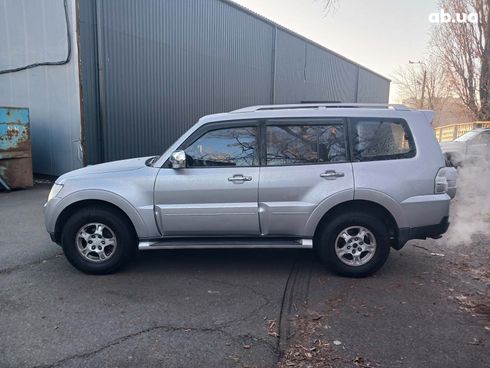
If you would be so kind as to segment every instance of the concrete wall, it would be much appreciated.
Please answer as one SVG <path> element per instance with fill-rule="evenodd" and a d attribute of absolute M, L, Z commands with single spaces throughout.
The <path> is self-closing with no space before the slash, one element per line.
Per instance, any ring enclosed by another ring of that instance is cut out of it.
<path fill-rule="evenodd" d="M 0 75 L 0 106 L 26 107 L 30 110 L 33 164 L 34 172 L 52 175 L 58 175 L 81 166 L 81 152 L 79 152 L 80 134 L 80 105 L 78 59 L 76 35 L 76 15 L 75 0 L 67 0 L 67 4 L 71 39 L 71 59 L 66 65 L 46 65 Z M 0 44 L 2 48 L 0 55 L 0 71 L 17 68 L 36 63 L 64 61 L 67 55 L 67 28 L 63 0 L 0 0 Z"/>

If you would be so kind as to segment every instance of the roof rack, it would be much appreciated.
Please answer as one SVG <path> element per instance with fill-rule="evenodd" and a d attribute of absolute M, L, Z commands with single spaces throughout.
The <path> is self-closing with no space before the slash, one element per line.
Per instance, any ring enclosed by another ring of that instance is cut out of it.
<path fill-rule="evenodd" d="M 399 111 L 408 111 L 412 109 L 404 105 L 400 104 L 376 104 L 354 103 L 303 103 L 301 104 L 285 104 L 267 105 L 263 105 L 251 106 L 231 111 L 231 113 L 240 113 L 262 111 L 273 110 L 296 109 L 316 109 L 339 108 L 362 108 L 385 109 L 391 109 Z"/>

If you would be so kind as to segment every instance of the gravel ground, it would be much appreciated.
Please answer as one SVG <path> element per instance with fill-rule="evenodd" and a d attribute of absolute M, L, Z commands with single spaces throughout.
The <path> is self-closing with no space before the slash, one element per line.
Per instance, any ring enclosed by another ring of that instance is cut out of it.
<path fill-rule="evenodd" d="M 488 236 L 474 236 L 467 245 L 455 245 L 449 238 L 411 242 L 400 252 L 393 251 L 385 267 L 372 278 L 352 279 L 335 276 L 318 263 L 312 252 L 284 250 L 157 251 L 142 254 L 124 272 L 107 276 L 87 276 L 73 269 L 64 258 L 59 247 L 52 243 L 43 227 L 42 206 L 49 189 L 45 184 L 32 189 L 0 194 L 0 367 L 255 367 L 288 366 L 308 367 L 490 367 L 489 271 L 490 241 Z"/>

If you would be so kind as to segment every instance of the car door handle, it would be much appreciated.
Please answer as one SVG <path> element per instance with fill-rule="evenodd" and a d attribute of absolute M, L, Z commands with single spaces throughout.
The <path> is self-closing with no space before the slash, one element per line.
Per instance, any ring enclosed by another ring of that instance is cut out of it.
<path fill-rule="evenodd" d="M 250 176 L 244 176 L 240 174 L 238 174 L 228 178 L 228 181 L 235 183 L 242 183 L 246 181 L 251 181 L 252 179 L 252 177 Z"/>
<path fill-rule="evenodd" d="M 331 180 L 335 179 L 339 177 L 344 177 L 344 173 L 342 172 L 338 172 L 334 170 L 328 170 L 323 173 L 320 174 L 320 177 L 325 178 Z"/>

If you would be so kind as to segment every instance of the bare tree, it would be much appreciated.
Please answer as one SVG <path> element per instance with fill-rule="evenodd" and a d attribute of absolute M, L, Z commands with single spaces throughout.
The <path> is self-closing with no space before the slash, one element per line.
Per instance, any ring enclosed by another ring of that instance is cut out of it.
<path fill-rule="evenodd" d="M 490 43 L 489 0 L 440 0 L 441 9 L 450 14 L 452 21 L 442 22 L 434 26 L 432 41 L 436 55 L 442 63 L 448 80 L 455 92 L 477 119 L 484 120 L 490 120 Z M 478 18 L 476 22 L 469 21 L 463 22 L 458 21 L 463 14 L 467 14 L 477 13 Z"/>
<path fill-rule="evenodd" d="M 328 14 L 335 11 L 337 7 L 340 0 L 316 0 L 314 1 L 319 1 L 323 6 L 323 10 L 324 14 Z"/>
<path fill-rule="evenodd" d="M 419 107 L 422 90 L 422 82 L 423 78 L 420 67 L 411 64 L 404 66 L 399 66 L 393 73 L 391 77 L 394 83 L 397 87 L 399 92 L 400 97 L 403 102 L 414 107 Z"/>
<path fill-rule="evenodd" d="M 429 57 L 418 63 L 408 64 L 395 70 L 392 76 L 393 81 L 398 87 L 400 96 L 405 103 L 417 107 L 425 108 L 438 111 L 443 108 L 444 103 L 451 94 L 451 89 L 446 77 L 444 69 L 435 57 Z"/>

